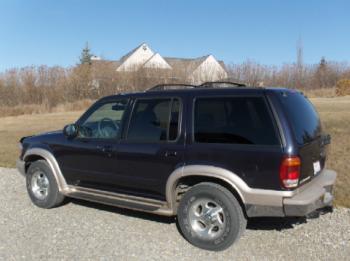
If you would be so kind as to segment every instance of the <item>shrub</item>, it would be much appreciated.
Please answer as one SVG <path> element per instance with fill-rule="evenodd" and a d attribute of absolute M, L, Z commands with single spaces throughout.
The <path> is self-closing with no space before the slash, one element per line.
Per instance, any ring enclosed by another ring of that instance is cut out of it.
<path fill-rule="evenodd" d="M 342 79 L 338 81 L 336 85 L 336 94 L 337 96 L 341 96 L 350 95 L 350 79 Z"/>

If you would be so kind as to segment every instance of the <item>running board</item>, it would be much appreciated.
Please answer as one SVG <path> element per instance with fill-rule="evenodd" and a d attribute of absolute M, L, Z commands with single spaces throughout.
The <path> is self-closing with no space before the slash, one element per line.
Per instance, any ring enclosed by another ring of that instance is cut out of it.
<path fill-rule="evenodd" d="M 68 186 L 65 192 L 66 196 L 73 198 L 81 199 L 89 201 L 108 205 L 135 210 L 146 212 L 153 213 L 160 215 L 169 216 L 173 216 L 174 212 L 169 208 L 167 202 L 158 200 L 140 197 L 98 190 L 89 188 L 74 186 Z"/>

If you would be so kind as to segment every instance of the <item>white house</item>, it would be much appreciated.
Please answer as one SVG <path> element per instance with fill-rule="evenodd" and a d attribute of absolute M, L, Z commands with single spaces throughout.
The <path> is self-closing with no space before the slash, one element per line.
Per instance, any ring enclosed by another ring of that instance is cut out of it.
<path fill-rule="evenodd" d="M 197 58 L 190 59 L 178 58 L 162 57 L 159 53 L 155 53 L 146 43 L 143 43 L 124 56 L 118 61 L 114 62 L 118 65 L 116 69 L 117 72 L 130 72 L 137 71 L 141 69 L 149 69 L 166 70 L 176 75 L 180 74 L 185 77 L 190 81 L 195 84 L 201 83 L 207 81 L 216 81 L 224 79 L 228 77 L 224 63 L 215 59 L 214 55 L 209 55 Z"/>

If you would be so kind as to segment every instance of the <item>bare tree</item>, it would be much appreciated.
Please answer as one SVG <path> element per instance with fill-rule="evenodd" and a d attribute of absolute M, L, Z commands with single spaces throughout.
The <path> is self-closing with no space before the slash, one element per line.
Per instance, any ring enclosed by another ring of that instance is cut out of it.
<path fill-rule="evenodd" d="M 89 99 L 96 99 L 103 96 L 117 93 L 144 90 L 156 84 L 169 83 L 191 83 L 187 70 L 181 67 L 170 70 L 158 69 L 141 69 L 130 72 L 116 72 L 117 64 L 111 61 L 93 61 L 91 65 L 87 63 L 68 68 L 41 66 L 36 67 L 32 66 L 18 69 L 10 69 L 0 74 L 0 106 L 11 107 L 29 105 L 41 105 L 44 111 L 59 105 Z M 350 79 L 350 66 L 346 63 L 328 61 L 324 58 L 317 64 L 304 64 L 302 60 L 302 44 L 297 49 L 297 63 L 284 64 L 280 66 L 268 66 L 249 60 L 240 64 L 231 64 L 226 66 L 230 79 L 253 86 L 282 86 L 290 88 L 315 89 L 335 88 L 337 81 L 344 79 Z"/>
<path fill-rule="evenodd" d="M 303 88 L 304 82 L 303 83 L 304 77 L 304 73 L 303 54 L 303 45 L 301 37 L 299 37 L 297 44 L 296 51 L 297 55 L 296 68 L 295 83 L 295 87 L 299 89 Z"/>

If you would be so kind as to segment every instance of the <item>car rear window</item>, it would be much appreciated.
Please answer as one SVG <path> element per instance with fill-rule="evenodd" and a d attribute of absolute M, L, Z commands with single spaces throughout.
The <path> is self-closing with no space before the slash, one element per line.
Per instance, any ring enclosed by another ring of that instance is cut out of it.
<path fill-rule="evenodd" d="M 321 125 L 318 113 L 312 104 L 302 93 L 298 92 L 285 92 L 280 95 L 280 98 L 288 118 L 292 126 L 293 131 L 298 144 L 302 145 L 310 142 L 315 139 L 321 135 Z"/>
<path fill-rule="evenodd" d="M 230 97 L 218 98 L 198 98 L 195 103 L 194 118 L 194 136 L 195 142 L 204 143 L 220 143 L 243 144 L 266 145 L 279 145 L 279 140 L 268 107 L 263 97 Z"/>

